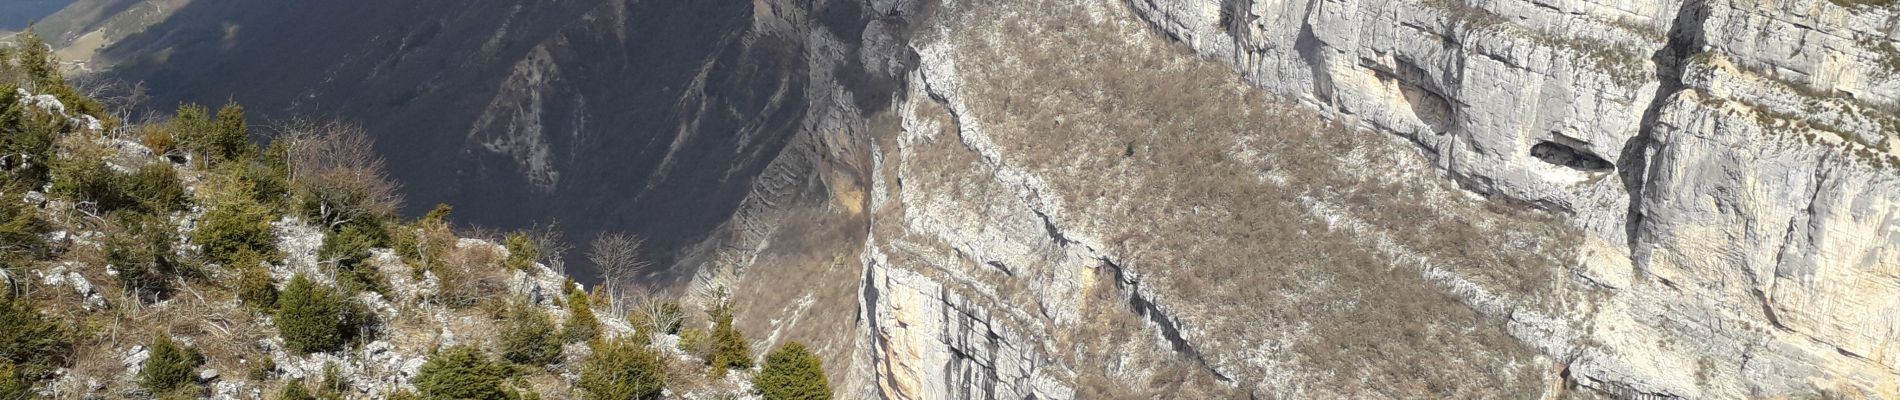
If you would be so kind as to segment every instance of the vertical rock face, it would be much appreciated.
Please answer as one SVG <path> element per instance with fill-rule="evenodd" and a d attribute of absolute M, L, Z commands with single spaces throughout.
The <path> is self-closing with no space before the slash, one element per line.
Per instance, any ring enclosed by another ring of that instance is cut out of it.
<path fill-rule="evenodd" d="M 1610 288 L 1609 312 L 1621 312 L 1642 329 L 1620 332 L 1599 327 L 1586 335 L 1602 343 L 1571 350 L 1570 378 L 1595 388 L 1675 396 L 1773 396 L 1818 388 L 1891 396 L 1897 367 L 1893 356 L 1900 242 L 1894 107 L 1900 84 L 1893 68 L 1895 8 L 1825 1 L 1603 3 L 1593 2 L 1324 1 L 1308 2 L 1236 1 L 1136 1 L 1133 7 L 1155 28 L 1233 66 L 1264 89 L 1293 96 L 1347 120 L 1410 139 L 1440 168 L 1471 190 L 1532 202 L 1586 230 L 1586 254 L 1577 271 L 1593 283 Z M 1692 340 L 1687 349 L 1636 357 L 1622 341 Z M 1649 358 L 1688 369 L 1713 368 L 1712 378 L 1599 360 Z"/>
<path fill-rule="evenodd" d="M 1622 397 L 1900 397 L 1900 141 L 1892 137 L 1900 126 L 1900 10 L 1875 0 L 1663 1 L 1268 0 L 667 2 L 606 0 L 426 5 L 377 2 L 370 12 L 319 2 L 278 9 L 225 0 L 193 0 L 175 24 L 159 24 L 103 53 L 128 60 L 122 74 L 194 88 L 172 98 L 223 98 L 237 86 L 260 109 L 333 112 L 365 119 L 396 150 L 392 160 L 425 203 L 444 198 L 500 222 L 559 216 L 579 230 L 633 226 L 652 232 L 683 278 L 736 288 L 742 328 L 769 348 L 792 339 L 814 344 L 848 398 L 1362 398 L 1560 398 L 1584 389 Z M 304 69 L 246 69 L 215 61 L 265 48 L 294 48 L 337 63 Z M 327 24 L 366 26 L 324 43 L 249 34 L 262 26 L 315 29 Z M 193 9 L 246 22 L 214 32 L 194 27 Z M 215 34 L 231 45 L 164 50 L 172 39 Z"/>

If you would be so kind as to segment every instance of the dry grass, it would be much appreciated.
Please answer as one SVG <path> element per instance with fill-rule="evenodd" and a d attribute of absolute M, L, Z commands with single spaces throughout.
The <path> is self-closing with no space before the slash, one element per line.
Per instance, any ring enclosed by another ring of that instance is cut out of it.
<path fill-rule="evenodd" d="M 509 271 L 500 264 L 503 258 L 498 247 L 489 245 L 457 246 L 445 253 L 441 263 L 434 265 L 432 271 L 439 281 L 440 286 L 435 301 L 445 306 L 453 308 L 465 308 L 484 304 L 495 305 L 505 303 L 508 290 Z"/>

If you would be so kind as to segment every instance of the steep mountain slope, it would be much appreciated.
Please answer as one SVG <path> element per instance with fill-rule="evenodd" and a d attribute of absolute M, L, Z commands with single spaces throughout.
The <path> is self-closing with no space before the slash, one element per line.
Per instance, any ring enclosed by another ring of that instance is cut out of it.
<path fill-rule="evenodd" d="M 219 103 L 232 98 L 265 115 L 338 115 L 357 121 L 375 133 L 418 213 L 439 202 L 452 203 L 472 223 L 510 230 L 553 219 L 577 235 L 607 230 L 630 230 L 649 238 L 652 255 L 669 264 L 709 237 L 725 222 L 769 161 L 818 115 L 808 104 L 831 93 L 811 89 L 812 79 L 831 80 L 829 70 L 809 67 L 807 51 L 850 51 L 847 45 L 813 43 L 805 11 L 763 12 L 747 1 L 682 2 L 584 1 L 531 2 L 300 2 L 289 5 L 223 0 L 201 0 L 172 5 L 165 18 L 133 34 L 123 34 L 97 55 L 113 63 L 112 78 L 146 83 L 155 108 L 166 109 L 181 101 Z M 89 30 L 80 28 L 59 34 L 83 38 Z M 161 8 L 148 1 L 125 9 Z M 264 64 L 238 60 L 282 60 Z"/>
<path fill-rule="evenodd" d="M 1900 143 L 1895 136 L 1897 12 L 1891 3 L 1814 0 L 1752 2 L 1156 1 L 489 2 L 470 8 L 372 4 L 265 7 L 229 1 L 195 0 L 171 18 L 105 48 L 117 76 L 151 82 L 160 103 L 233 97 L 267 110 L 333 113 L 366 121 L 422 205 L 442 198 L 471 208 L 477 222 L 507 227 L 558 216 L 577 232 L 626 227 L 653 236 L 674 280 L 736 289 L 741 324 L 766 347 L 797 338 L 820 350 L 845 398 L 1433 397 L 1562 398 L 1900 397 L 1895 332 L 1900 332 Z M 308 64 L 230 62 L 239 59 L 323 60 Z M 334 28 L 335 36 L 270 34 Z"/>

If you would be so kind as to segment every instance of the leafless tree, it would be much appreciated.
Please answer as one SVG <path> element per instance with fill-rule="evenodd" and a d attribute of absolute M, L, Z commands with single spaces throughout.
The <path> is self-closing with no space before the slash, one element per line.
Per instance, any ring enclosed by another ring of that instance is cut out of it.
<path fill-rule="evenodd" d="M 371 138 L 360 127 L 339 121 L 320 122 L 304 119 L 295 119 L 278 127 L 278 140 L 288 140 L 288 158 L 292 182 L 300 186 L 314 207 L 319 221 L 332 228 L 360 218 L 377 218 L 392 215 L 403 205 L 397 184 L 387 175 L 382 157 L 375 152 Z"/>
<path fill-rule="evenodd" d="M 542 262 L 557 273 L 566 274 L 565 257 L 574 247 L 566 241 L 565 235 L 560 228 L 559 222 L 555 221 L 544 225 L 538 225 L 529 232 L 530 240 L 538 251 Z"/>
<path fill-rule="evenodd" d="M 602 285 L 606 288 L 616 318 L 626 317 L 626 309 L 621 294 L 628 286 L 632 285 L 638 273 L 650 265 L 639 256 L 644 240 L 621 232 L 601 234 L 591 244 L 587 259 L 594 264 L 602 277 Z"/>

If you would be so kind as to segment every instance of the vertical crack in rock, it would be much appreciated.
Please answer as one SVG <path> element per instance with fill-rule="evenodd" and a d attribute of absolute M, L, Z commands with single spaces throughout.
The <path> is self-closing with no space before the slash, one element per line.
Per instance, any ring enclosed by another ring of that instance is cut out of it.
<path fill-rule="evenodd" d="M 1124 267 L 1105 257 L 1098 257 L 1099 261 L 1112 272 L 1116 287 L 1127 294 L 1129 308 L 1139 316 L 1144 317 L 1153 322 L 1174 351 L 1194 361 L 1221 382 L 1232 384 L 1234 380 L 1211 365 L 1202 353 L 1185 338 L 1171 316 L 1167 314 L 1156 304 L 1150 301 L 1140 293 L 1140 281 L 1126 277 Z"/>
<path fill-rule="evenodd" d="M 1653 139 L 1663 109 L 1674 96 L 1685 88 L 1682 78 L 1684 62 L 1703 47 L 1703 30 L 1710 13 L 1706 0 L 1688 0 L 1682 4 L 1668 32 L 1666 45 L 1653 54 L 1652 61 L 1655 65 L 1658 83 L 1657 90 L 1642 115 L 1637 134 L 1624 143 L 1616 170 L 1630 199 L 1626 217 L 1625 234 L 1639 277 L 1644 267 L 1644 252 L 1640 250 L 1639 241 L 1643 219 L 1643 193 L 1648 176 L 1649 158 L 1655 147 L 1663 145 Z"/>
<path fill-rule="evenodd" d="M 1294 39 L 1294 53 L 1300 54 L 1300 61 L 1304 61 L 1313 76 L 1313 99 L 1317 99 L 1322 106 L 1331 106 L 1335 103 L 1332 97 L 1332 74 L 1326 74 L 1326 64 L 1321 54 L 1321 43 L 1317 34 L 1313 34 L 1313 15 L 1319 14 L 1319 0 L 1307 3 L 1307 9 L 1314 9 L 1300 21 L 1300 36 Z"/>

